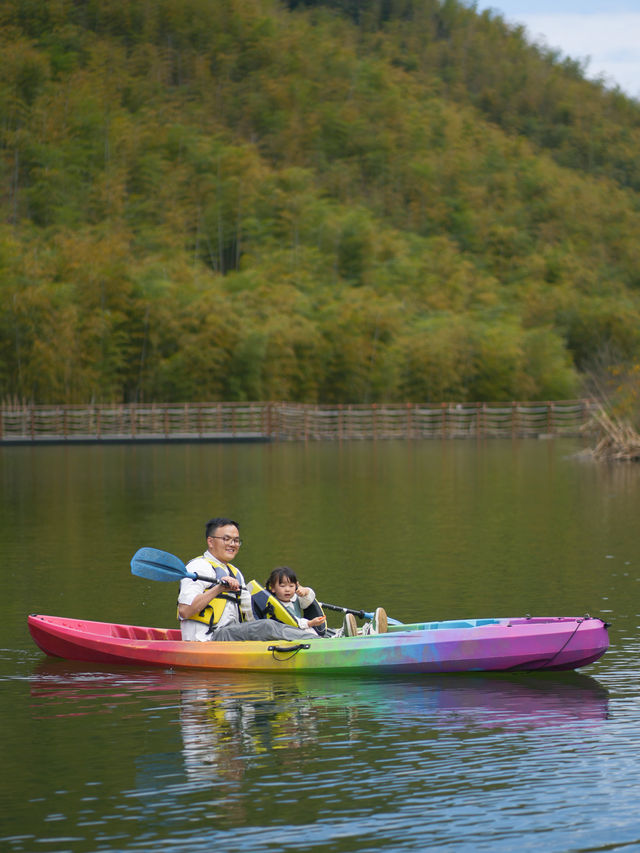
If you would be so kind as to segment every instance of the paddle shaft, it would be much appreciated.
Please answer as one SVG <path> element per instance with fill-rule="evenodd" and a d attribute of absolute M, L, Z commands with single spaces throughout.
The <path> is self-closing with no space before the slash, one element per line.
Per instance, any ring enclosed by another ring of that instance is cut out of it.
<path fill-rule="evenodd" d="M 317 602 L 322 608 L 337 612 L 354 614 L 361 619 L 372 618 L 374 613 L 364 611 L 361 609 L 358 610 L 323 602 Z M 213 579 L 196 574 L 198 573 L 185 572 L 185 576 L 195 579 L 209 582 Z M 228 586 L 227 582 L 223 581 L 218 581 L 219 585 Z M 240 586 L 240 589 L 245 589 L 248 587 Z"/>
<path fill-rule="evenodd" d="M 323 602 L 318 602 L 321 608 L 343 613 L 343 614 L 350 613 L 357 616 L 362 619 L 370 617 L 374 614 L 366 612 L 363 610 L 357 610 Z"/>
<path fill-rule="evenodd" d="M 224 580 L 217 580 L 214 582 L 212 578 L 200 575 L 194 572 L 185 573 L 185 577 L 195 580 L 199 580 L 210 583 L 212 587 L 216 585 L 229 586 L 228 581 Z M 244 586 L 240 585 L 238 590 L 232 590 L 235 592 L 247 588 Z"/>
<path fill-rule="evenodd" d="M 167 552 L 152 548 L 146 547 L 138 550 L 131 560 L 131 569 L 133 574 L 152 580 L 163 581 L 178 581 L 185 578 L 213 583 L 213 578 L 199 575 L 198 573 L 188 571 L 184 563 L 176 556 Z M 325 609 L 343 613 L 350 613 L 362 619 L 372 619 L 374 614 L 360 609 L 354 609 L 332 604 L 317 602 Z M 241 585 L 240 589 L 247 589 Z"/>
<path fill-rule="evenodd" d="M 366 619 L 373 620 L 375 613 L 362 610 L 358 610 L 322 602 L 318 602 L 321 608 L 344 613 L 350 613 L 362 619 Z M 402 623 L 398 620 L 388 617 L 387 618 L 390 625 L 401 625 Z"/>
<path fill-rule="evenodd" d="M 361 619 L 369 619 L 373 618 L 374 613 L 361 610 L 363 609 L 358 610 L 323 602 L 318 602 L 321 608 L 345 614 L 350 613 Z M 195 575 L 196 579 L 207 581 L 211 581 L 211 579 L 201 576 L 196 573 L 190 573 L 186 576 L 192 577 Z M 223 581 L 219 581 L 217 582 L 226 587 L 227 583 Z M 246 586 L 241 586 L 240 589 L 246 589 Z"/>

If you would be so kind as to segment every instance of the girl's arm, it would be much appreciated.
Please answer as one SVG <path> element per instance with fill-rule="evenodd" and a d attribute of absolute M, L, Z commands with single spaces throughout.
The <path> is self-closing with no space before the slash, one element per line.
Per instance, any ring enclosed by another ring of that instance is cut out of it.
<path fill-rule="evenodd" d="M 303 610 L 311 604 L 316 598 L 315 593 L 313 589 L 309 587 L 305 587 L 298 584 L 296 591 L 300 604 L 300 605 Z"/>
<path fill-rule="evenodd" d="M 296 592 L 301 610 L 303 610 L 311 604 L 316 598 L 314 590 L 309 587 L 305 587 L 298 585 Z M 326 617 L 322 616 L 318 616 L 310 619 L 300 618 L 297 620 L 301 628 L 313 628 L 322 625 L 326 622 Z"/>

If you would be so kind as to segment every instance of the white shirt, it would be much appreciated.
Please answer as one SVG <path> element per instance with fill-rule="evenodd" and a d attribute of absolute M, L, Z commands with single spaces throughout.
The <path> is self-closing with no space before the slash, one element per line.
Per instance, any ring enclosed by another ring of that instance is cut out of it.
<path fill-rule="evenodd" d="M 209 580 L 196 580 L 189 578 L 183 578 L 180 583 L 178 603 L 190 605 L 198 595 L 204 592 L 217 582 L 218 578 L 226 575 L 234 576 L 226 564 L 214 557 L 210 552 L 206 551 L 201 557 L 195 558 L 188 563 L 186 567 L 189 572 L 195 572 Z M 191 619 L 180 620 L 180 624 L 183 640 L 210 641 L 213 637 L 209 632 L 209 626 L 205 623 Z M 240 622 L 236 602 L 227 600 L 217 627 Z M 245 616 L 251 613 L 250 597 L 247 591 L 242 590 L 240 603 Z M 238 571 L 237 579 L 241 585 L 245 586 L 244 576 Z M 217 575 L 214 566 L 219 570 Z"/>

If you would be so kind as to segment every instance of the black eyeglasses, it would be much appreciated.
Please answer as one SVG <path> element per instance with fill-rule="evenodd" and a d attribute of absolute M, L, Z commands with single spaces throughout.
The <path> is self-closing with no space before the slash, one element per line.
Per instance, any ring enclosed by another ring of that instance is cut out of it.
<path fill-rule="evenodd" d="M 212 536 L 209 538 L 219 539 L 223 541 L 224 545 L 232 544 L 239 547 L 242 545 L 242 541 L 239 537 L 221 536 Z"/>

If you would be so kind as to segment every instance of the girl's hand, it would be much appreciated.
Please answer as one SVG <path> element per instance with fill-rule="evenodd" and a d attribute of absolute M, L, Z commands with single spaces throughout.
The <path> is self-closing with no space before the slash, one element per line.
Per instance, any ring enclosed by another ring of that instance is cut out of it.
<path fill-rule="evenodd" d="M 308 588 L 301 586 L 298 583 L 296 590 L 297 595 L 301 597 L 304 597 L 308 595 L 310 590 Z"/>
<path fill-rule="evenodd" d="M 326 616 L 318 616 L 308 620 L 308 627 L 315 627 L 321 625 L 326 622 Z"/>

